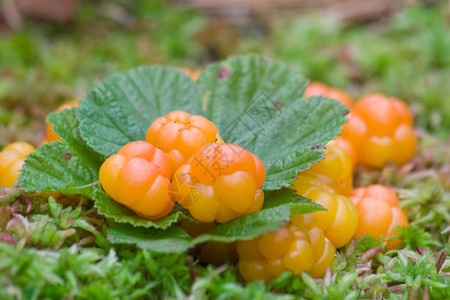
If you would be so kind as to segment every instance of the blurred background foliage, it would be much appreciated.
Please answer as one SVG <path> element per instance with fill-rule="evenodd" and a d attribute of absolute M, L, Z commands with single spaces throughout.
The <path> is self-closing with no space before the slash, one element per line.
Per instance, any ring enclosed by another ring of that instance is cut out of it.
<path fill-rule="evenodd" d="M 277 1 L 264 0 L 261 5 L 249 0 L 249 6 L 232 6 L 247 1 L 237 1 L 227 6 L 225 1 L 200 1 L 149 1 L 141 0 L 87 1 L 67 0 L 57 1 L 63 6 L 44 10 L 46 0 L 27 1 L 3 0 L 0 21 L 0 148 L 12 141 L 25 140 L 38 145 L 45 127 L 44 121 L 47 114 L 65 101 L 85 95 L 89 89 L 111 73 L 143 64 L 166 64 L 194 69 L 203 67 L 208 62 L 226 58 L 230 55 L 253 52 L 285 62 L 312 80 L 320 81 L 346 89 L 355 99 L 367 93 L 382 92 L 402 99 L 410 104 L 416 116 L 416 126 L 444 138 L 450 136 L 450 4 L 446 1 L 374 1 L 356 2 L 352 0 L 323 1 L 327 6 L 307 5 L 312 1 L 300 1 L 292 8 L 293 1 L 279 1 L 292 6 L 279 7 L 270 6 Z"/>

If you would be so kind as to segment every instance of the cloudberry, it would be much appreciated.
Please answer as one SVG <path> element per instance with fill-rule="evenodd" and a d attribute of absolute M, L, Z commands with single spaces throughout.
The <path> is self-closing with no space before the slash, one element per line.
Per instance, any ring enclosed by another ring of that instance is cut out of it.
<path fill-rule="evenodd" d="M 33 146 L 25 142 L 17 142 L 7 145 L 0 153 L 0 187 L 12 187 L 15 181 L 18 177 L 23 164 L 24 164 L 27 155 L 35 150 Z"/>
<path fill-rule="evenodd" d="M 249 282 L 257 280 L 262 280 L 266 283 L 277 277 L 287 270 L 291 270 L 296 275 L 306 271 L 310 271 L 313 277 L 322 277 L 328 267 L 334 261 L 335 248 L 331 242 L 326 238 L 323 231 L 317 224 L 313 215 L 308 214 L 306 215 L 296 215 L 291 217 L 291 222 L 287 225 L 275 232 L 269 233 L 249 241 L 237 241 L 237 248 L 239 259 L 239 270 L 244 279 Z"/>
<path fill-rule="evenodd" d="M 214 142 L 205 146 L 188 160 L 187 163 L 178 168 L 174 175 L 173 180 L 174 197 L 178 203 L 189 210 L 192 216 L 199 221 L 204 222 L 216 221 L 222 223 L 246 214 L 260 210 L 264 201 L 264 194 L 261 188 L 265 179 L 265 168 L 261 160 L 253 154 L 237 145 L 227 143 L 219 145 Z"/>
<path fill-rule="evenodd" d="M 373 235 L 377 238 L 384 237 L 385 240 L 391 235 L 399 233 L 394 230 L 395 227 L 400 226 L 407 227 L 409 224 L 406 215 L 399 207 L 399 201 L 394 191 L 387 187 L 380 185 L 371 185 L 364 188 L 358 188 L 354 190 L 351 199 L 355 205 L 358 212 L 358 226 L 355 235 L 359 236 L 367 234 L 369 235 Z M 392 249 L 400 245 L 401 241 L 396 239 L 389 242 L 387 246 L 388 249 Z"/>
<path fill-rule="evenodd" d="M 118 153 L 111 156 L 102 164 L 99 175 L 100 183 L 107 194 L 116 201 L 123 204 L 143 217 L 153 220 L 166 216 L 171 211 L 174 206 L 174 202 L 172 198 L 170 178 L 171 178 L 171 172 L 169 160 L 166 153 L 150 144 L 144 141 L 136 141 L 123 146 Z"/>
<path fill-rule="evenodd" d="M 174 111 L 169 113 L 166 117 L 159 117 L 152 123 L 147 132 L 146 137 L 146 141 L 150 143 L 156 147 L 161 149 L 168 154 L 173 173 L 193 155 L 198 152 L 201 148 L 207 144 L 222 141 L 219 135 L 217 127 L 211 122 L 202 116 L 196 115 L 192 115 L 186 112 L 180 111 Z"/>

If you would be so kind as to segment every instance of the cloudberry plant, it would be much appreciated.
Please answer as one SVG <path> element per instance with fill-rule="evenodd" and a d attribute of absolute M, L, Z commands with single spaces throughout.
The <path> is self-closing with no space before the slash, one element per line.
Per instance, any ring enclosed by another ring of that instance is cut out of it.
<path fill-rule="evenodd" d="M 217 127 L 211 122 L 202 116 L 196 115 L 192 115 L 186 112 L 180 111 L 174 111 L 169 113 L 166 117 L 159 117 L 152 123 L 147 132 L 146 137 L 146 141 L 159 148 L 168 154 L 169 159 L 173 172 L 177 169 L 204 146 L 209 143 L 218 142 L 223 142 L 219 135 Z"/>
<path fill-rule="evenodd" d="M 313 277 L 322 277 L 328 267 L 334 261 L 335 248 L 331 242 L 324 236 L 324 232 L 317 224 L 315 218 L 312 214 L 292 216 L 289 224 L 280 228 L 277 232 L 268 233 L 255 239 L 248 241 L 237 241 L 237 248 L 239 259 L 239 271 L 246 281 L 251 282 L 257 280 L 262 280 L 266 283 L 277 277 L 287 270 L 291 270 L 296 275 L 306 271 L 310 271 Z"/>
<path fill-rule="evenodd" d="M 235 144 L 220 144 L 212 143 L 205 146 L 188 160 L 187 163 L 178 168 L 174 175 L 172 180 L 175 200 L 190 211 L 192 216 L 199 221 L 204 222 L 216 221 L 220 223 L 226 222 L 239 216 L 260 210 L 264 201 L 264 194 L 261 188 L 265 179 L 265 168 L 261 160 L 255 155 Z"/>
<path fill-rule="evenodd" d="M 374 235 L 376 239 L 383 236 L 385 240 L 391 235 L 399 233 L 393 229 L 398 226 L 403 227 L 407 227 L 409 225 L 406 215 L 399 207 L 399 201 L 394 191 L 387 187 L 380 185 L 371 185 L 364 188 L 356 188 L 353 192 L 351 199 L 355 205 L 358 212 L 358 226 L 355 235 L 359 236 L 367 234 L 370 235 Z M 387 245 L 387 249 L 392 249 L 398 246 L 402 242 L 398 239 L 390 241 Z"/>
<path fill-rule="evenodd" d="M 0 153 L 0 187 L 12 187 L 15 181 L 18 177 L 27 155 L 35 150 L 33 146 L 25 142 L 17 142 L 7 145 Z"/>
<path fill-rule="evenodd" d="M 118 153 L 108 158 L 102 165 L 100 169 L 99 179 L 102 186 L 106 193 L 116 201 L 127 206 L 141 216 L 153 220 L 166 216 L 174 206 L 174 202 L 172 198 L 170 178 L 171 178 L 171 171 L 168 156 L 163 151 L 144 141 L 136 141 L 128 144 L 121 148 Z"/>
<path fill-rule="evenodd" d="M 344 127 L 342 137 L 350 142 L 356 150 L 358 158 L 359 164 L 373 168 L 381 168 L 386 162 L 392 161 L 400 166 L 410 161 L 416 151 L 417 145 L 417 138 L 412 127 L 412 115 L 408 107 L 401 101 L 395 98 L 390 98 L 381 94 L 372 94 L 362 98 L 353 108 L 352 112 L 348 117 L 349 121 Z"/>

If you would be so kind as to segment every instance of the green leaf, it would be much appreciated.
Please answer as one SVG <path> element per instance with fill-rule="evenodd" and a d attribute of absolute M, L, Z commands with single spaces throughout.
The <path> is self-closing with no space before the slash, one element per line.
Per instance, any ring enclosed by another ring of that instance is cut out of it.
<path fill-rule="evenodd" d="M 108 240 L 113 243 L 118 244 L 124 244 L 135 245 L 140 248 L 165 253 L 180 253 L 185 251 L 191 247 L 192 239 L 181 227 L 175 226 L 170 227 L 164 230 L 153 228 L 137 228 L 127 224 L 113 224 L 108 230 Z"/>
<path fill-rule="evenodd" d="M 54 131 L 62 138 L 65 143 L 58 141 L 45 144 L 29 155 L 20 173 L 19 182 L 20 186 L 26 191 L 40 191 L 44 192 L 57 191 L 67 194 L 83 194 L 88 197 L 92 197 L 92 188 L 98 180 L 98 171 L 101 164 L 102 160 L 80 137 L 78 126 L 78 122 L 75 116 L 76 109 L 72 108 L 57 112 L 50 115 L 48 119 L 52 126 Z"/>
<path fill-rule="evenodd" d="M 199 77 L 199 83 L 203 88 L 206 101 L 206 116 L 218 126 L 221 135 L 225 141 L 237 144 L 257 155 L 265 163 L 267 174 L 264 189 L 269 190 L 274 190 L 289 186 L 295 179 L 297 174 L 324 157 L 323 145 L 340 134 L 342 125 L 346 122 L 347 107 L 334 100 L 321 97 L 302 98 L 308 80 L 281 63 L 267 60 L 259 56 L 238 56 L 215 64 L 209 65 Z"/>
<path fill-rule="evenodd" d="M 80 104 L 77 115 L 80 122 L 81 135 L 95 151 L 107 157 L 117 152 L 123 146 L 131 141 L 144 140 L 147 129 L 156 118 L 175 110 L 181 110 L 195 114 L 201 114 L 201 95 L 198 88 L 189 76 L 171 67 L 153 66 L 142 66 L 126 71 L 116 73 L 108 77 L 87 94 Z"/>
<path fill-rule="evenodd" d="M 87 196 L 91 195 L 92 184 L 98 180 L 98 170 L 92 168 L 80 157 L 71 154 L 71 149 L 64 143 L 58 141 L 45 144 L 32 153 L 28 155 L 20 173 L 19 182 L 20 187 L 26 191 L 32 191 L 45 192 L 56 191 L 68 194 L 83 194 Z"/>
<path fill-rule="evenodd" d="M 64 109 L 64 110 L 51 113 L 47 118 L 47 120 L 52 126 L 53 130 L 70 149 L 72 155 L 82 156 L 86 164 L 88 164 L 93 169 L 99 169 L 104 160 L 104 158 L 89 147 L 84 140 L 80 137 L 79 123 L 76 117 L 77 108 Z"/>
<path fill-rule="evenodd" d="M 302 96 L 307 84 L 306 79 L 283 63 L 269 60 L 257 55 L 248 55 L 246 56 L 236 56 L 217 63 L 209 64 L 202 72 L 199 77 L 198 82 L 203 88 L 206 101 L 206 116 L 215 123 L 225 141 L 236 140 L 236 134 L 230 130 L 234 120 L 240 123 L 240 127 L 247 126 L 252 130 L 259 130 L 265 122 L 271 120 L 280 108 L 287 106 Z"/>
<path fill-rule="evenodd" d="M 349 111 L 345 106 L 334 100 L 318 97 L 311 97 L 313 98 L 302 99 L 292 104 L 289 109 L 283 110 L 279 119 L 272 120 L 273 127 L 268 125 L 266 130 L 258 134 L 258 138 L 255 138 L 252 145 L 245 146 L 258 155 L 258 152 L 265 165 L 267 170 L 266 181 L 264 185 L 264 189 L 277 189 L 283 186 L 290 186 L 298 173 L 309 168 L 312 163 L 316 162 L 324 157 L 323 145 L 335 137 L 340 134 L 342 125 L 346 122 L 345 114 Z M 270 147 L 267 145 L 275 145 Z"/>
<path fill-rule="evenodd" d="M 289 221 L 290 217 L 290 207 L 287 205 L 282 205 L 272 208 L 266 209 L 243 216 L 228 222 L 219 225 L 210 232 L 196 237 L 193 242 L 195 244 L 208 241 L 227 242 L 232 242 L 238 240 L 248 240 L 256 237 L 268 232 L 275 231 Z"/>
<path fill-rule="evenodd" d="M 160 228 L 164 229 L 181 219 L 190 219 L 185 210 L 176 205 L 172 213 L 165 217 L 157 220 L 152 221 L 141 217 L 125 206 L 115 201 L 103 192 L 99 190 L 95 190 L 93 196 L 95 202 L 95 206 L 100 214 L 112 219 L 116 222 L 121 223 L 127 223 L 135 226 Z"/>

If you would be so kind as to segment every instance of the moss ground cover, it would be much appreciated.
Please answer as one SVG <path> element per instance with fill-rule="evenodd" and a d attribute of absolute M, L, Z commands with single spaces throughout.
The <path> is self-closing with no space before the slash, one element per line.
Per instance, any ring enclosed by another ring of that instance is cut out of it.
<path fill-rule="evenodd" d="M 13 141 L 22 140 L 38 145 L 45 131 L 45 117 L 63 102 L 78 97 L 84 97 L 89 90 L 110 74 L 144 64 L 160 64 L 202 69 L 208 62 L 226 58 L 230 55 L 251 51 L 282 61 L 308 78 L 342 88 L 355 98 L 371 92 L 382 92 L 405 100 L 414 112 L 414 124 L 419 134 L 418 152 L 411 162 L 401 167 L 389 164 L 379 171 L 356 170 L 355 186 L 365 186 L 375 183 L 388 185 L 394 188 L 400 200 L 400 207 L 406 210 L 411 227 L 400 230 L 396 237 L 403 241 L 399 248 L 386 252 L 379 251 L 387 242 L 370 237 L 360 237 L 339 250 L 331 269 L 319 281 L 306 274 L 295 276 L 288 271 L 267 285 L 260 282 L 246 284 L 235 265 L 213 266 L 200 263 L 195 250 L 179 254 L 163 254 L 124 245 L 116 245 L 106 238 L 109 229 L 114 229 L 117 235 L 127 230 L 122 227 L 112 227 L 112 220 L 104 217 L 87 197 L 90 187 L 84 187 L 86 195 L 76 194 L 60 199 L 54 194 L 26 193 L 14 187 L 0 189 L 0 290 L 1 299 L 59 299 L 67 297 L 78 299 L 151 299 L 158 298 L 181 299 L 293 299 L 298 297 L 312 299 L 350 299 L 380 297 L 396 299 L 446 299 L 450 294 L 450 179 L 449 137 L 450 133 L 450 35 L 447 6 L 439 5 L 407 7 L 381 22 L 343 27 L 314 15 L 285 19 L 274 17 L 261 27 L 245 28 L 226 27 L 219 32 L 233 38 L 233 43 L 224 44 L 208 38 L 210 19 L 203 15 L 159 2 L 138 1 L 132 6 L 114 1 L 131 15 L 129 21 L 107 17 L 97 17 L 98 3 L 83 4 L 74 21 L 66 27 L 27 21 L 19 31 L 1 32 L 0 39 L 0 149 Z M 95 168 L 100 160 L 97 153 L 90 156 L 89 167 Z M 69 124 L 75 120 L 72 110 L 64 115 Z M 70 140 L 81 151 L 84 145 Z M 62 143 L 56 149 L 66 151 Z"/>

